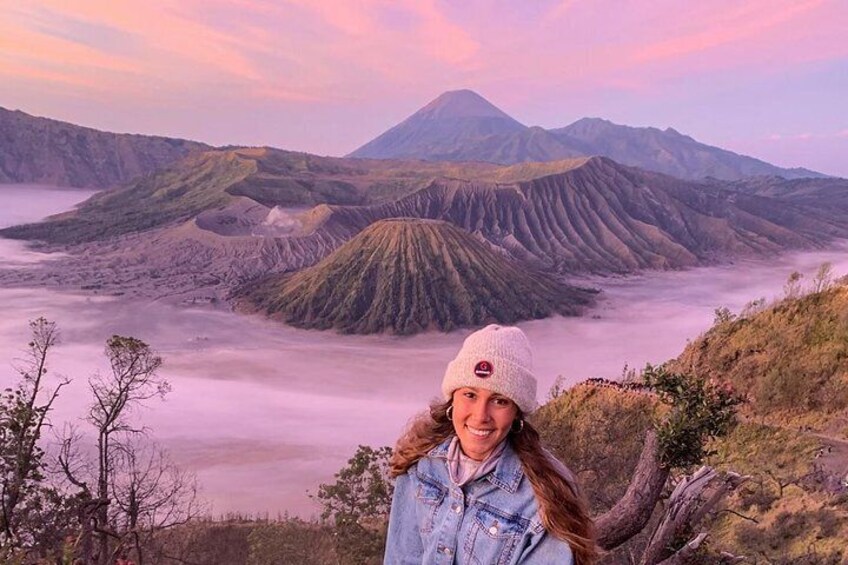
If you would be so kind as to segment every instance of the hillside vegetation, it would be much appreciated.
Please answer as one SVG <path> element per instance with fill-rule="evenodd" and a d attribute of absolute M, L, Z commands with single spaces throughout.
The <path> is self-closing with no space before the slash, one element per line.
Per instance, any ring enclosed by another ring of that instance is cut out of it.
<path fill-rule="evenodd" d="M 715 325 L 665 367 L 719 383 L 729 383 L 747 399 L 740 407 L 741 421 L 731 433 L 712 442 L 706 462 L 719 470 L 737 472 L 750 478 L 726 499 L 720 510 L 706 517 L 707 542 L 697 563 L 718 564 L 721 552 L 746 557 L 746 564 L 845 564 L 848 559 L 848 423 L 848 286 L 830 284 L 825 276 L 812 285 L 823 290 L 800 297 L 798 285 L 787 285 L 789 297 L 768 306 L 761 300 L 755 301 L 738 317 L 720 310 Z M 629 386 L 584 384 L 562 392 L 539 410 L 536 423 L 550 448 L 580 476 L 596 514 L 606 510 L 622 493 L 634 469 L 645 433 L 658 418 L 658 405 L 654 396 Z M 629 563 L 625 554 L 638 551 L 647 540 L 644 534 L 629 541 L 628 546 L 606 556 L 604 563 Z"/>
<path fill-rule="evenodd" d="M 839 467 L 844 475 L 848 470 L 848 457 L 841 460 L 841 466 L 830 466 L 817 456 L 825 444 L 815 435 L 794 429 L 742 421 L 728 437 L 713 441 L 707 463 L 722 471 L 732 471 L 750 478 L 703 521 L 701 529 L 709 534 L 694 563 L 711 564 L 721 563 L 721 552 L 747 557 L 746 563 L 787 565 L 799 563 L 842 565 L 848 557 L 844 542 L 848 533 L 848 489 L 840 480 Z M 649 394 L 588 384 L 577 386 L 551 401 L 540 410 L 535 421 L 547 445 L 578 474 L 596 516 L 607 510 L 624 492 L 633 474 L 646 433 L 657 416 L 658 406 Z M 658 508 L 645 530 L 622 547 L 606 555 L 601 562 L 605 565 L 630 564 L 629 555 L 640 554 L 663 511 Z"/>
<path fill-rule="evenodd" d="M 710 330 L 689 345 L 673 365 L 676 369 L 690 371 L 705 378 L 724 379 L 749 398 L 746 410 L 750 418 L 765 424 L 799 427 L 848 437 L 848 316 L 848 286 L 839 285 L 821 292 L 816 292 L 800 298 L 783 300 L 750 315 L 724 318 Z"/>
<path fill-rule="evenodd" d="M 244 286 L 234 296 L 240 307 L 249 311 L 257 310 L 295 326 L 319 329 L 334 328 L 344 332 L 409 334 L 432 329 L 446 331 L 465 326 L 479 326 L 489 322 L 513 323 L 520 320 L 541 318 L 556 314 L 574 315 L 591 302 L 593 292 L 565 285 L 548 276 L 533 272 L 494 251 L 470 234 L 448 223 L 406 218 L 376 222 L 315 266 L 293 274 L 272 276 Z"/>

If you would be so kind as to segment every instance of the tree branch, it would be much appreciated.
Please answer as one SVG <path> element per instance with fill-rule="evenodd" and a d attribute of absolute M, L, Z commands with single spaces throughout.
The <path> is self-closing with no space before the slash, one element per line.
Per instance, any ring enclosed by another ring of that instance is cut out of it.
<path fill-rule="evenodd" d="M 630 485 L 621 500 L 611 509 L 596 520 L 596 526 L 598 534 L 598 545 L 605 550 L 610 550 L 620 545 L 641 531 L 649 520 L 660 497 L 670 471 L 667 467 L 661 465 L 659 457 L 659 444 L 656 432 L 650 429 L 646 434 L 644 446 Z"/>

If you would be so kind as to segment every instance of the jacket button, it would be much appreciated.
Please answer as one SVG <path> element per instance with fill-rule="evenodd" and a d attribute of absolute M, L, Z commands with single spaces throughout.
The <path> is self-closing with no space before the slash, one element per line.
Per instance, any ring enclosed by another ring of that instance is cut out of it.
<path fill-rule="evenodd" d="M 494 525 L 489 528 L 489 533 L 493 535 L 497 534 L 498 532 L 498 528 Z"/>
<path fill-rule="evenodd" d="M 455 504 L 452 506 L 452 510 L 456 513 L 458 514 L 461 513 L 462 509 L 459 504 Z"/>

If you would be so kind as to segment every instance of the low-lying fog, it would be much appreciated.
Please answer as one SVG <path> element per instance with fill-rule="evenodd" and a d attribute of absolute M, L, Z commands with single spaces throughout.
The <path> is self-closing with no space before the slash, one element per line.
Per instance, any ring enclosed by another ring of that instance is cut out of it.
<path fill-rule="evenodd" d="M 392 445 L 407 420 L 437 394 L 444 367 L 459 348 L 468 331 L 401 338 L 377 336 L 344 336 L 333 333 L 297 330 L 260 319 L 205 309 L 180 309 L 162 304 L 127 302 L 111 298 L 34 289 L 0 289 L 0 383 L 4 388 L 16 378 L 11 360 L 19 358 L 28 340 L 28 321 L 41 315 L 59 323 L 63 340 L 49 363 L 54 371 L 75 379 L 58 400 L 53 422 L 78 421 L 86 404 L 86 377 L 96 369 L 105 370 L 102 353 L 105 340 L 113 334 L 131 335 L 149 342 L 166 360 L 161 372 L 174 387 L 165 401 L 151 401 L 140 415 L 156 437 L 183 466 L 195 470 L 215 513 L 229 512 L 312 514 L 316 508 L 305 492 L 330 479 L 360 444 Z M 778 296 L 789 273 L 796 269 L 810 277 L 822 262 L 831 261 L 837 274 L 848 272 L 848 247 L 842 245 L 830 251 L 788 254 L 778 259 L 677 272 L 656 273 L 625 279 L 604 279 L 590 283 L 604 288 L 604 301 L 584 318 L 557 318 L 520 324 L 534 345 L 540 400 L 544 398 L 559 374 L 570 384 L 592 376 L 619 377 L 624 365 L 639 367 L 678 355 L 687 342 L 711 325 L 715 308 L 723 306 L 737 312 L 751 299 Z M 91 192 L 0 186 L 0 226 L 29 221 L 70 207 Z M 0 239 L 0 268 L 40 259 L 21 243 Z"/>

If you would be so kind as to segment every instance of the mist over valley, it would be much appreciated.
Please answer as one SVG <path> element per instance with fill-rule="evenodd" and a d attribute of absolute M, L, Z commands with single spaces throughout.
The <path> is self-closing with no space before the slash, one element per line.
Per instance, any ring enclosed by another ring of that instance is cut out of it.
<path fill-rule="evenodd" d="M 5 313 L 0 324 L 0 358 L 5 364 L 20 356 L 27 339 L 27 320 L 43 315 L 58 323 L 64 340 L 51 361 L 51 371 L 75 378 L 56 404 L 55 424 L 79 418 L 86 403 L 85 380 L 95 369 L 103 370 L 103 340 L 115 333 L 142 338 L 166 359 L 162 372 L 175 388 L 164 402 L 150 401 L 140 416 L 178 461 L 196 472 L 215 511 L 314 513 L 316 508 L 305 492 L 330 479 L 359 444 L 391 445 L 408 419 L 436 395 L 444 368 L 469 330 L 446 333 L 429 332 L 410 337 L 340 335 L 336 332 L 299 330 L 254 316 L 245 316 L 209 307 L 185 308 L 158 301 L 38 288 L 0 288 Z M 784 254 L 767 260 L 738 260 L 734 263 L 675 272 L 649 272 L 627 277 L 583 277 L 580 284 L 603 289 L 596 306 L 580 318 L 555 317 L 520 323 L 533 344 L 542 400 L 560 374 L 567 385 L 592 377 L 619 378 L 625 365 L 637 368 L 677 356 L 688 342 L 711 325 L 716 307 L 725 307 L 737 312 L 753 299 L 779 296 L 788 274 L 795 270 L 811 275 L 822 262 L 831 261 L 837 274 L 848 272 L 848 250 L 841 243 L 832 249 Z M 91 193 L 37 187 L 0 186 L 0 225 L 31 221 L 67 208 Z M 0 239 L 1 262 L 16 269 L 51 257 L 31 251 L 22 242 Z"/>

